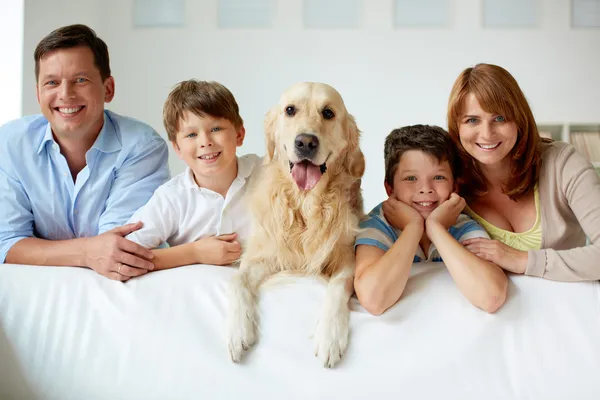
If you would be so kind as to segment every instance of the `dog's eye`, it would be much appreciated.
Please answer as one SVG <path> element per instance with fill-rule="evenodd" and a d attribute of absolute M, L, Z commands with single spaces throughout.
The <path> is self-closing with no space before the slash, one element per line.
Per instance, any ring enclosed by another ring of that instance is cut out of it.
<path fill-rule="evenodd" d="M 291 116 L 295 115 L 296 111 L 296 108 L 294 106 L 290 105 L 288 106 L 287 106 L 285 110 L 287 115 L 290 116 Z"/>
<path fill-rule="evenodd" d="M 327 108 L 322 111 L 322 113 L 323 117 L 328 120 L 331 119 L 333 119 L 335 115 L 334 113 L 331 109 Z"/>

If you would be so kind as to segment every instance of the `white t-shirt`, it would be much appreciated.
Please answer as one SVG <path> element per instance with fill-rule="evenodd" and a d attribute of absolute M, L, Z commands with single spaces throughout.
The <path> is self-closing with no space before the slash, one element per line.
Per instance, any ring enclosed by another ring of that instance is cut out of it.
<path fill-rule="evenodd" d="M 158 188 L 146 205 L 134 213 L 129 222 L 143 221 L 143 228 L 130 234 L 126 238 L 150 249 L 156 248 L 166 242 L 171 246 L 192 242 L 204 237 L 237 232 L 237 239 L 243 248 L 250 235 L 251 227 L 251 218 L 245 197 L 253 171 L 257 171 L 262 159 L 252 153 L 238 158 L 238 173 L 224 198 L 219 194 L 211 190 L 199 187 L 193 177 L 193 173 L 189 167 L 183 172 Z"/>

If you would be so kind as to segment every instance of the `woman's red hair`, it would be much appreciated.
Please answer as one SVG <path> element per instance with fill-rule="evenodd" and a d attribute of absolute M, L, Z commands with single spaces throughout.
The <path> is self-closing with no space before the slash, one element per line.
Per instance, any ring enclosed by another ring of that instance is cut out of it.
<path fill-rule="evenodd" d="M 488 64 L 478 64 L 474 67 L 465 69 L 460 75 L 455 82 L 450 95 L 447 114 L 448 130 L 452 139 L 457 146 L 459 155 L 464 164 L 464 175 L 458 180 L 461 195 L 469 199 L 477 198 L 487 193 L 487 183 L 479 165 L 474 158 L 468 154 L 462 145 L 459 136 L 459 127 L 464 114 L 463 107 L 468 94 L 473 93 L 481 106 L 486 112 L 501 115 L 508 121 L 514 122 L 517 127 L 518 136 L 515 145 L 507 157 L 511 158 L 509 177 L 503 185 L 503 192 L 511 198 L 515 200 L 533 191 L 539 177 L 541 161 L 541 139 L 530 107 L 522 91 L 513 76 L 506 70 L 499 66 Z"/>

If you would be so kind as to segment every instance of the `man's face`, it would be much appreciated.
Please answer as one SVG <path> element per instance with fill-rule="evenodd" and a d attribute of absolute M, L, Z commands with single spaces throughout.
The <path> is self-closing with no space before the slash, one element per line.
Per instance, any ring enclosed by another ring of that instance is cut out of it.
<path fill-rule="evenodd" d="M 112 77 L 102 80 L 100 73 L 94 62 L 94 55 L 88 47 L 79 46 L 71 48 L 52 51 L 39 61 L 39 72 L 37 86 L 37 98 L 42 112 L 51 125 L 53 133 L 57 139 L 81 139 L 97 135 L 103 126 L 104 103 L 110 102 L 114 95 L 114 81 Z"/>

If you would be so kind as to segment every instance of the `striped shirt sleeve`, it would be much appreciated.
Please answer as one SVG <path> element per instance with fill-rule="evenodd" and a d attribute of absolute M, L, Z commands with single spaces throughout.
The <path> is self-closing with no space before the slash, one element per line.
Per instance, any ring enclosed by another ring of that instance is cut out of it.
<path fill-rule="evenodd" d="M 359 226 L 360 230 L 356 237 L 355 246 L 362 245 L 367 245 L 374 246 L 386 251 L 390 248 L 397 239 L 397 235 L 393 228 L 390 226 L 382 215 L 381 210 L 381 204 L 372 210 L 366 218 L 362 220 Z"/>
<path fill-rule="evenodd" d="M 465 240 L 473 238 L 484 238 L 488 239 L 490 238 L 488 234 L 482 226 L 466 214 L 460 214 L 457 220 L 457 223 L 450 228 L 449 232 L 459 243 Z"/>

